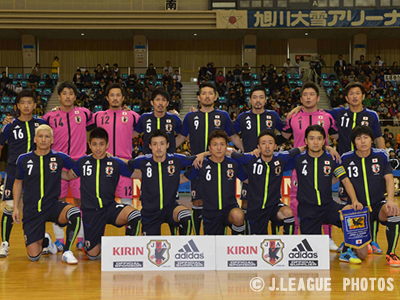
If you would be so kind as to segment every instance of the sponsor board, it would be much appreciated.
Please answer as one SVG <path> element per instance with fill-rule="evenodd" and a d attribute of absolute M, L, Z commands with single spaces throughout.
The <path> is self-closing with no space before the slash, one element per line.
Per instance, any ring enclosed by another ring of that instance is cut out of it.
<path fill-rule="evenodd" d="M 111 237 L 102 237 L 102 253 L 101 257 L 102 267 L 102 271 L 124 271 L 167 270 L 215 270 L 215 236 L 145 236 L 131 237 L 125 236 Z"/>
<path fill-rule="evenodd" d="M 330 265 L 329 252 L 329 243 L 328 236 L 322 235 L 295 235 L 289 236 L 285 235 L 277 236 L 271 236 L 263 235 L 257 236 L 241 236 L 239 240 L 236 236 L 218 236 L 216 239 L 216 270 L 288 270 L 293 269 L 297 270 L 304 269 L 319 269 L 328 270 Z"/>

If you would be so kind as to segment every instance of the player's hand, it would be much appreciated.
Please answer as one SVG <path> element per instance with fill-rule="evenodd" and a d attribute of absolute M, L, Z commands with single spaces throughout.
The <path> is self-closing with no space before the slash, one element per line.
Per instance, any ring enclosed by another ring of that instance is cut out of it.
<path fill-rule="evenodd" d="M 7 116 L 3 121 L 3 125 L 6 125 L 12 123 L 14 119 L 15 118 L 11 116 Z"/>
<path fill-rule="evenodd" d="M 59 106 L 57 106 L 53 108 L 52 111 L 58 111 L 62 108 Z"/>
<path fill-rule="evenodd" d="M 257 157 L 257 158 L 260 157 L 260 153 L 261 154 L 259 149 L 257 148 L 253 150 L 250 154 Z"/>
<path fill-rule="evenodd" d="M 106 156 L 109 158 L 114 156 L 110 153 L 108 152 L 107 152 L 106 151 Z"/>
<path fill-rule="evenodd" d="M 342 161 L 341 162 L 341 157 L 339 153 L 333 148 L 329 146 L 326 146 L 326 149 L 329 153 L 335 160 L 337 163 L 341 163 Z"/>
<path fill-rule="evenodd" d="M 198 157 L 194 160 L 193 165 L 196 169 L 200 169 L 202 166 L 202 164 L 204 160 L 204 156 L 200 155 L 198 156 L 196 156 Z"/>
<path fill-rule="evenodd" d="M 287 119 L 289 119 L 293 116 L 295 116 L 299 113 L 302 108 L 302 106 L 298 106 L 296 107 L 289 112 L 287 116 Z"/>
<path fill-rule="evenodd" d="M 190 107 L 190 112 L 196 112 L 199 110 L 193 106 Z"/>
<path fill-rule="evenodd" d="M 359 201 L 355 200 L 357 201 L 353 201 L 351 205 L 354 211 L 362 210 L 363 208 L 363 206 Z"/>
<path fill-rule="evenodd" d="M 125 104 L 122 108 L 122 110 L 127 111 L 131 111 L 131 109 Z"/>
<path fill-rule="evenodd" d="M 19 215 L 19 209 L 16 207 L 14 207 L 13 214 L 12 216 L 13 220 L 16 224 L 20 224 Z"/>
<path fill-rule="evenodd" d="M 395 203 L 392 201 L 388 201 L 386 204 L 387 215 L 390 216 L 398 216 L 399 214 L 399 206 Z"/>

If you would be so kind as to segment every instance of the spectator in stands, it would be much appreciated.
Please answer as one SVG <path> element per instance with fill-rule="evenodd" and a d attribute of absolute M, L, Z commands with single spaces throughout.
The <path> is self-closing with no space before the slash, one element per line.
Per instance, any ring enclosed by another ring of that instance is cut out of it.
<path fill-rule="evenodd" d="M 41 73 L 40 64 L 38 63 L 35 65 L 36 66 L 32 68 L 32 72 L 34 70 L 37 76 L 39 76 L 40 79 L 41 77 Z"/>
<path fill-rule="evenodd" d="M 362 102 L 364 106 L 370 109 L 374 103 L 375 102 L 374 99 L 372 99 L 371 93 L 368 92 L 367 91 L 366 96 Z"/>
<path fill-rule="evenodd" d="M 172 78 L 168 70 L 165 70 L 164 75 L 162 77 L 162 82 L 164 85 L 167 80 L 169 82 L 167 83 L 172 83 Z"/>
<path fill-rule="evenodd" d="M 387 108 L 383 102 L 382 101 L 377 109 L 377 112 L 380 119 L 381 120 L 385 119 L 385 117 L 389 112 L 388 108 Z"/>
<path fill-rule="evenodd" d="M 273 64 L 270 64 L 269 67 L 268 72 L 268 76 L 271 78 L 274 72 L 275 74 L 276 72 L 276 70 Z"/>
<path fill-rule="evenodd" d="M 118 83 L 120 78 L 117 74 L 118 73 L 114 73 L 111 79 L 111 82 L 116 83 Z"/>
<path fill-rule="evenodd" d="M 371 86 L 373 86 L 372 81 L 371 83 L 370 78 L 371 77 L 367 76 L 365 78 L 365 82 L 364 80 L 363 84 L 365 91 L 369 91 Z"/>
<path fill-rule="evenodd" d="M 167 60 L 166 65 L 163 69 L 163 73 L 165 73 L 166 69 L 169 73 L 170 74 L 174 73 L 173 72 L 173 69 L 172 69 L 170 61 L 168 61 Z"/>
<path fill-rule="evenodd" d="M 233 74 L 235 82 L 242 81 L 242 70 L 240 68 L 239 64 L 236 64 L 234 71 L 233 69 Z"/>
<path fill-rule="evenodd" d="M 228 70 L 228 74 L 227 72 L 225 79 L 226 79 L 225 83 L 226 81 L 226 87 L 229 89 L 233 84 L 235 80 L 235 78 L 230 70 L 229 72 Z"/>
<path fill-rule="evenodd" d="M 233 112 L 230 114 L 230 118 L 233 124 L 236 120 L 238 115 L 236 112 Z"/>
<path fill-rule="evenodd" d="M 383 82 L 382 82 L 380 78 L 378 78 L 377 77 L 376 82 L 374 85 L 374 89 L 376 93 L 383 94 L 384 92 L 384 87 L 385 87 Z"/>
<path fill-rule="evenodd" d="M 15 93 L 18 95 L 23 89 L 20 82 L 17 82 L 17 85 L 15 89 Z"/>
<path fill-rule="evenodd" d="M 267 71 L 267 69 L 265 65 L 263 64 L 260 69 L 259 78 L 260 79 L 262 78 Z"/>
<path fill-rule="evenodd" d="M 102 77 L 103 71 L 103 67 L 102 69 L 101 64 L 100 65 L 99 63 L 94 71 L 94 76 L 95 80 L 100 81 Z"/>
<path fill-rule="evenodd" d="M 58 74 L 58 71 L 60 67 L 59 59 L 56 55 L 56 57 L 54 57 L 54 59 L 52 63 L 52 74 Z"/>
<path fill-rule="evenodd" d="M 399 112 L 398 111 L 397 104 L 395 103 L 391 103 L 391 107 L 390 107 L 389 111 L 392 117 L 393 121 L 393 125 L 396 126 L 398 125 L 399 118 L 398 117 Z"/>
<path fill-rule="evenodd" d="M 114 63 L 113 67 L 113 71 L 114 75 L 116 72 L 118 78 L 119 77 L 121 76 L 121 72 L 119 68 L 117 63 Z"/>
<path fill-rule="evenodd" d="M 245 63 L 243 68 L 242 71 L 242 80 L 250 80 L 250 81 L 252 80 L 251 73 L 251 69 L 248 64 L 249 63 Z"/>
<path fill-rule="evenodd" d="M 107 88 L 107 84 L 104 78 L 101 78 L 99 86 L 99 90 L 102 90 L 104 93 L 106 88 Z"/>
<path fill-rule="evenodd" d="M 147 86 L 149 89 L 149 91 L 153 91 L 153 86 L 151 82 L 150 83 L 150 79 L 146 78 L 145 78 L 143 86 L 142 85 L 141 90 L 145 89 L 143 88 Z"/>
<path fill-rule="evenodd" d="M 30 87 L 36 98 L 39 94 L 40 95 L 38 91 L 36 90 L 36 86 L 35 85 L 31 85 Z"/>
<path fill-rule="evenodd" d="M 358 81 L 362 83 L 365 81 L 366 81 L 367 76 L 366 76 L 364 71 L 362 70 L 361 70 L 358 76 Z"/>
<path fill-rule="evenodd" d="M 178 90 L 176 85 L 173 85 L 172 88 L 170 95 L 173 96 L 177 96 L 181 97 L 181 94 L 179 90 Z"/>
<path fill-rule="evenodd" d="M 90 88 L 92 85 L 92 78 L 88 70 L 86 70 L 84 75 L 82 77 L 82 82 L 84 87 L 86 87 Z"/>
<path fill-rule="evenodd" d="M 386 148 L 385 151 L 386 149 L 388 156 L 391 150 L 392 151 L 394 152 L 394 148 L 393 150 L 391 142 L 392 141 L 386 140 L 385 144 Z"/>
<path fill-rule="evenodd" d="M 338 67 L 342 67 L 342 69 L 344 69 L 346 65 L 346 63 L 343 59 L 343 55 L 341 53 L 338 57 L 338 59 L 335 63 L 334 65 L 334 69 L 335 71 L 338 70 Z"/>
<path fill-rule="evenodd" d="M 10 97 L 15 96 L 16 94 L 16 88 L 13 84 L 11 80 L 10 80 L 6 86 L 4 90 L 6 95 Z"/>
<path fill-rule="evenodd" d="M 348 77 L 347 75 L 349 83 L 354 82 L 355 80 L 355 76 L 356 78 L 355 73 L 352 69 L 350 72 L 350 74 Z"/>
<path fill-rule="evenodd" d="M 290 61 L 290 58 L 287 58 L 285 63 L 283 64 L 284 70 L 288 73 L 292 73 L 292 68 L 293 66 Z"/>
<path fill-rule="evenodd" d="M 165 82 L 164 80 L 163 87 L 170 95 L 171 91 L 171 86 L 168 80 L 166 80 Z"/>
<path fill-rule="evenodd" d="M 6 87 L 6 86 L 10 80 L 9 79 L 7 76 L 5 71 L 2 72 L 2 77 L 0 79 L 0 86 L 2 90 L 3 88 L 3 91 Z"/>
<path fill-rule="evenodd" d="M 114 73 L 113 69 L 110 68 L 109 63 L 106 63 L 103 71 L 103 75 L 104 77 L 104 72 L 107 72 L 107 76 L 110 78 L 112 78 Z"/>
<path fill-rule="evenodd" d="M 40 116 L 43 116 L 44 111 L 44 107 L 41 97 L 39 96 L 41 95 L 37 96 L 37 99 L 36 108 L 35 108 L 33 113 Z"/>
<path fill-rule="evenodd" d="M 124 83 L 121 77 L 118 77 L 118 79 L 117 83 L 124 89 L 128 88 L 127 87 L 125 81 Z"/>
<path fill-rule="evenodd" d="M 220 97 L 221 96 L 225 96 L 226 91 L 226 87 L 221 80 L 219 83 L 218 81 L 217 87 L 217 91 Z"/>
<path fill-rule="evenodd" d="M 391 69 L 393 74 L 400 74 L 400 67 L 399 69 L 398 64 L 397 62 L 393 62 L 392 67 Z"/>
<path fill-rule="evenodd" d="M 103 70 L 102 80 L 103 78 L 104 80 L 104 82 L 108 85 L 111 81 L 111 77 L 110 77 L 108 72 L 107 70 Z"/>
<path fill-rule="evenodd" d="M 380 56 L 376 56 L 376 63 L 378 63 L 378 66 L 381 67 L 383 66 L 384 62 L 381 58 Z"/>
<path fill-rule="evenodd" d="M 148 97 L 146 97 L 142 102 L 141 108 L 140 110 L 140 114 L 147 113 L 147 112 L 151 112 L 152 108 L 150 101 Z"/>
<path fill-rule="evenodd" d="M 181 75 L 179 74 L 179 70 L 177 70 L 179 69 L 175 70 L 175 74 L 173 76 L 173 80 L 175 80 L 179 83 L 181 84 Z"/>
<path fill-rule="evenodd" d="M 238 102 L 239 105 L 243 105 L 246 101 L 246 97 L 244 89 L 244 87 L 240 86 L 239 90 L 236 94 L 236 98 Z"/>
<path fill-rule="evenodd" d="M 155 80 L 156 80 L 157 76 L 157 74 L 155 69 L 153 63 L 150 63 L 148 69 L 146 71 L 145 76 L 150 79 Z"/>
<path fill-rule="evenodd" d="M 392 132 L 389 132 L 391 131 L 387 128 L 385 128 L 384 131 L 383 138 L 386 140 L 384 141 L 389 141 L 391 144 L 393 140 L 394 142 L 394 136 Z"/>
<path fill-rule="evenodd" d="M 342 84 L 343 88 L 345 88 L 349 82 L 348 77 L 347 75 L 344 75 L 344 79 L 343 77 Z"/>
<path fill-rule="evenodd" d="M 146 86 L 145 85 L 144 90 L 142 93 L 142 99 L 146 99 L 147 96 L 150 100 L 151 98 L 152 92 L 150 91 L 148 86 Z"/>
<path fill-rule="evenodd" d="M 249 111 L 250 109 L 248 106 L 247 102 L 245 102 L 241 108 L 239 110 L 239 114 L 243 113 L 244 112 Z"/>
<path fill-rule="evenodd" d="M 222 71 L 220 71 L 219 70 L 218 75 L 216 78 L 216 82 L 217 86 L 221 81 L 223 85 L 226 81 L 225 77 L 223 75 Z"/>
<path fill-rule="evenodd" d="M 137 81 L 137 76 L 135 75 L 133 70 L 131 70 L 129 75 L 128 76 L 128 86 L 130 87 L 134 87 Z"/>
<path fill-rule="evenodd" d="M 36 87 L 39 81 L 40 81 L 40 77 L 36 75 L 36 71 L 34 70 L 32 70 L 32 72 L 29 76 L 28 83 L 31 85 L 35 85 Z"/>
<path fill-rule="evenodd" d="M 229 107 L 233 105 L 239 106 L 238 105 L 238 100 L 236 98 L 236 94 L 231 94 L 229 99 L 228 104 Z"/>
<path fill-rule="evenodd" d="M 77 69 L 77 73 L 75 73 L 74 77 L 73 75 L 73 79 L 72 81 L 74 82 L 78 89 L 81 89 L 83 86 L 83 76 L 80 69 Z"/>
<path fill-rule="evenodd" d="M 237 115 L 239 114 L 239 108 L 237 104 L 236 103 L 232 103 L 229 107 L 228 109 L 228 113 L 230 116 L 233 112 L 234 113 Z"/>

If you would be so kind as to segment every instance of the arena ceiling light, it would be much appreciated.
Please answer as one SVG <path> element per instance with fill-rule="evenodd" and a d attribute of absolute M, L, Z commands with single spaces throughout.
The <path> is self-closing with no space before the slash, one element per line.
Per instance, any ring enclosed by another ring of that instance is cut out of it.
<path fill-rule="evenodd" d="M 197 33 L 194 33 L 194 36 L 197 36 Z"/>
<path fill-rule="evenodd" d="M 84 36 L 86 34 L 82 33 L 81 32 L 81 36 Z"/>

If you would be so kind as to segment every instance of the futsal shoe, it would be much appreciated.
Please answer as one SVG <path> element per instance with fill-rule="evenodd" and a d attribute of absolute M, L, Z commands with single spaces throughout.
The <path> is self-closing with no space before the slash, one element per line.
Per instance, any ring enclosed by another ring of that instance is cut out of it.
<path fill-rule="evenodd" d="M 48 233 L 45 233 L 45 239 L 46 237 L 49 241 L 49 244 L 47 248 L 49 249 L 50 253 L 54 254 L 53 255 L 57 254 L 58 250 L 56 245 L 52 242 L 51 237 Z"/>
<path fill-rule="evenodd" d="M 59 240 L 58 239 L 54 242 L 56 243 L 54 243 L 58 250 L 58 252 L 63 252 L 64 248 L 65 245 Z"/>
<path fill-rule="evenodd" d="M 361 264 L 362 262 L 350 248 L 348 248 L 347 252 L 341 252 L 340 255 L 339 260 L 343 262 L 346 262 L 352 264 Z"/>
<path fill-rule="evenodd" d="M 339 248 L 338 247 L 335 243 L 331 237 L 329 240 L 329 248 L 331 251 L 335 251 Z"/>
<path fill-rule="evenodd" d="M 342 252 L 344 245 L 345 245 L 344 242 L 342 242 L 339 247 L 339 248 L 336 249 L 337 254 L 338 253 Z"/>
<path fill-rule="evenodd" d="M 84 244 L 83 238 L 81 241 L 77 242 L 76 246 L 77 250 L 83 250 Z"/>
<path fill-rule="evenodd" d="M 368 244 L 368 254 L 372 254 L 373 251 L 371 246 L 372 245 Z"/>
<path fill-rule="evenodd" d="M 73 253 L 71 252 L 73 251 L 67 250 L 69 251 L 65 251 L 62 256 L 62 261 L 68 263 L 66 264 L 71 264 L 71 265 L 79 263 L 77 262 L 79 261 L 75 258 Z"/>
<path fill-rule="evenodd" d="M 378 243 L 376 242 L 371 242 L 370 244 L 372 249 L 372 253 L 375 254 L 379 254 L 379 255 L 383 253 L 383 252 Z"/>
<path fill-rule="evenodd" d="M 9 250 L 9 244 L 6 240 L 5 242 L 2 242 L 0 248 L 0 258 L 4 258 L 8 256 Z"/>
<path fill-rule="evenodd" d="M 400 260 L 398 256 L 394 253 L 390 253 L 389 255 L 386 255 L 386 260 L 388 265 L 392 267 L 400 267 Z"/>

